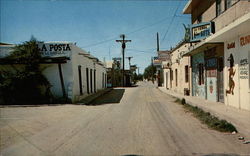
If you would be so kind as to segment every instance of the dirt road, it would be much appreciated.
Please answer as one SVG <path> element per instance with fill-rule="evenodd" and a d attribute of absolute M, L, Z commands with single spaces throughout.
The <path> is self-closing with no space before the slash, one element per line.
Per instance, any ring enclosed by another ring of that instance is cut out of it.
<path fill-rule="evenodd" d="M 175 103 L 173 98 L 161 92 L 151 83 L 141 82 L 138 87 L 116 89 L 93 102 L 92 106 L 72 105 L 29 107 L 1 108 L 0 132 L 1 138 L 0 150 L 2 155 L 16 155 L 20 156 L 35 155 L 127 155 L 131 154 L 136 155 L 217 155 L 250 155 L 250 145 L 243 144 L 237 138 L 238 135 L 234 135 L 227 133 L 223 133 L 208 129 L 207 126 L 202 124 L 189 113 L 184 110 L 181 106 Z"/>

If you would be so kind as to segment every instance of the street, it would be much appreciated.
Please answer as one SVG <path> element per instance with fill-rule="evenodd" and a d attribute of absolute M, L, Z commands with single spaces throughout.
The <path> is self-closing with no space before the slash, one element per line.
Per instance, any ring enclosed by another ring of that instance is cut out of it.
<path fill-rule="evenodd" d="M 137 87 L 120 88 L 116 88 L 109 93 L 97 99 L 90 105 L 66 105 L 50 106 L 28 107 L 10 107 L 0 108 L 0 137 L 1 143 L 0 145 L 1 155 L 16 155 L 20 156 L 35 155 L 212 155 L 216 154 L 221 155 L 250 155 L 250 146 L 243 144 L 238 139 L 238 135 L 233 135 L 230 133 L 222 133 L 208 128 L 178 104 L 174 102 L 174 98 L 161 92 L 151 82 L 140 82 Z"/>

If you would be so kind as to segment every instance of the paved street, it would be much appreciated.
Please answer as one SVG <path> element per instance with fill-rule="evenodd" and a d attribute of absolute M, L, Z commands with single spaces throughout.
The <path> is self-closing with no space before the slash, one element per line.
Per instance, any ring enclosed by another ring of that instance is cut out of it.
<path fill-rule="evenodd" d="M 245 155 L 250 154 L 250 145 L 243 144 L 237 139 L 238 135 L 233 135 L 229 133 L 223 133 L 208 129 L 207 126 L 202 124 L 188 112 L 187 112 L 179 105 L 175 103 L 173 98 L 161 92 L 151 83 L 141 82 L 138 87 L 124 88 L 126 89 L 119 88 L 115 89 L 107 95 L 99 98 L 90 106 L 78 105 L 43 106 L 39 107 L 15 107 L 1 108 L 1 118 L 0 122 L 1 144 L 1 155 L 64 155 L 127 155 L 131 154 L 138 155 L 200 155 L 225 154 L 232 155 L 237 154 Z"/>

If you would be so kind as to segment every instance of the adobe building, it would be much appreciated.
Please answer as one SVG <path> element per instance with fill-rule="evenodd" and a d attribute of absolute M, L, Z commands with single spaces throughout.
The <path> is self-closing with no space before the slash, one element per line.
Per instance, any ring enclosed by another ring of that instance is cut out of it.
<path fill-rule="evenodd" d="M 189 56 L 184 56 L 182 55 L 188 51 L 189 43 L 185 43 L 185 41 L 181 41 L 177 46 L 170 51 L 170 63 L 169 61 L 163 62 L 164 74 L 164 87 L 175 92 L 185 95 L 189 95 L 190 94 L 191 86 L 191 81 L 190 72 L 191 74 L 190 61 L 191 61 Z"/>
<path fill-rule="evenodd" d="M 45 69 L 42 72 L 48 80 L 52 86 L 51 89 L 52 94 L 56 97 L 68 97 L 73 102 L 80 100 L 85 97 L 107 87 L 107 77 L 105 65 L 96 58 L 85 51 L 81 49 L 74 44 L 70 42 L 39 42 L 38 47 L 42 54 L 43 62 L 41 62 L 41 68 Z M 0 59 L 4 60 L 4 57 L 9 55 L 15 45 L 0 45 Z M 12 67 L 9 65 L 13 63 L 7 61 L 1 61 L 0 66 L 0 71 L 7 70 L 11 70 Z M 14 64 L 17 68 L 21 64 Z"/>
<path fill-rule="evenodd" d="M 189 0 L 182 12 L 185 14 L 191 14 L 191 18 L 192 24 L 189 29 L 186 30 L 190 37 L 190 41 L 192 45 L 189 50 L 185 55 L 191 56 L 192 72 L 192 95 L 201 97 L 208 100 L 221 102 L 227 105 L 242 109 L 250 110 L 250 84 L 249 76 L 250 42 L 250 2 L 241 0 L 213 0 L 207 1 Z"/>

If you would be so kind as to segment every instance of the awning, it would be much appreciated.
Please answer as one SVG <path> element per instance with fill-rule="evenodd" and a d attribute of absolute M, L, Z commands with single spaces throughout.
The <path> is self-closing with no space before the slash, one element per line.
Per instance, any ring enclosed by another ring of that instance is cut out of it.
<path fill-rule="evenodd" d="M 188 51 L 181 56 L 190 56 L 206 50 L 209 49 L 210 49 L 217 46 L 224 44 L 223 42 L 219 43 L 213 43 L 199 42 L 201 43 L 194 46 L 192 46 L 188 49 L 190 50 Z"/>
<path fill-rule="evenodd" d="M 184 56 L 188 56 L 193 55 L 201 51 L 218 45 L 222 44 L 227 41 L 229 41 L 241 35 L 245 34 L 250 33 L 250 28 L 249 30 L 250 22 L 250 13 L 247 14 L 236 20 L 232 23 L 220 30 L 214 34 L 205 39 L 200 42 L 195 44 L 196 45 L 191 46 L 187 52 L 182 55 Z"/>
<path fill-rule="evenodd" d="M 39 63 L 44 64 L 55 64 L 62 63 L 66 63 L 68 62 L 66 61 L 71 59 L 67 57 L 43 57 L 45 58 L 41 58 L 41 61 L 40 59 Z M 8 58 L 1 58 L 0 61 L 0 65 L 4 65 L 17 64 L 26 64 L 25 62 L 28 60 L 19 60 Z"/>

